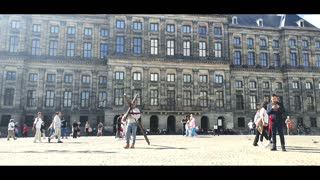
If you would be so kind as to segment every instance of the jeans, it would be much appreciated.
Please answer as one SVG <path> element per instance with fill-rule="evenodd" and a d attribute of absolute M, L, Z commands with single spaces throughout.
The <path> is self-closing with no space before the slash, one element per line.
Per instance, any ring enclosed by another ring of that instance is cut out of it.
<path fill-rule="evenodd" d="M 132 144 L 135 144 L 136 136 L 137 127 L 137 123 L 129 123 L 128 125 L 127 123 L 126 132 L 126 144 L 129 144 L 130 143 L 130 139 L 131 133 L 130 133 L 132 130 Z"/>
<path fill-rule="evenodd" d="M 62 128 L 61 129 L 61 133 L 62 137 L 67 137 L 67 129 L 68 128 L 64 127 Z"/>

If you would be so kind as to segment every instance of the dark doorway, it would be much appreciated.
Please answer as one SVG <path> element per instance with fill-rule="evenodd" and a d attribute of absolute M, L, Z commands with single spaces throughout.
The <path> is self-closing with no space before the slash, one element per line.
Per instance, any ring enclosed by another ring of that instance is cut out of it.
<path fill-rule="evenodd" d="M 9 122 L 11 118 L 11 115 L 2 115 L 1 120 L 1 126 L 8 126 Z"/>
<path fill-rule="evenodd" d="M 202 132 L 207 132 L 210 126 L 209 124 L 209 120 L 207 116 L 203 116 L 201 119 L 201 126 L 200 126 L 204 131 Z"/>
<path fill-rule="evenodd" d="M 53 118 L 53 117 L 46 115 L 44 115 L 43 118 L 44 124 L 45 122 L 45 127 L 47 128 L 51 125 Z"/>
<path fill-rule="evenodd" d="M 158 127 L 159 121 L 157 116 L 154 115 L 150 117 L 150 131 L 151 133 L 155 133 L 158 132 Z"/>
<path fill-rule="evenodd" d="M 27 124 L 28 127 L 32 127 L 33 125 L 33 121 L 34 123 L 35 116 L 31 115 L 26 115 L 25 117 L 24 124 Z"/>
<path fill-rule="evenodd" d="M 170 134 L 174 134 L 176 130 L 176 124 L 175 117 L 173 116 L 169 116 L 167 120 L 167 133 Z"/>
<path fill-rule="evenodd" d="M 86 123 L 88 120 L 88 116 L 80 116 L 80 127 L 84 127 Z"/>
<path fill-rule="evenodd" d="M 117 128 L 116 130 L 117 124 L 117 118 L 121 115 L 117 115 L 114 117 L 113 124 L 113 133 L 116 134 Z"/>
<path fill-rule="evenodd" d="M 304 121 L 302 117 L 298 117 L 297 120 L 297 127 L 299 123 L 300 124 L 304 127 Z"/>

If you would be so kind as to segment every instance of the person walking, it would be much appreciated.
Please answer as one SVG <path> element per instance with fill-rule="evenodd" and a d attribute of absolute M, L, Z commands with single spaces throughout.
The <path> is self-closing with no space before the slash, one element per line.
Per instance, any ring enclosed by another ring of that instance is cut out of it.
<path fill-rule="evenodd" d="M 53 139 L 56 135 L 58 138 L 58 143 L 62 143 L 61 139 L 60 141 L 61 133 L 61 119 L 60 119 L 62 115 L 63 114 L 59 111 L 60 112 L 57 112 L 54 118 L 53 122 L 54 130 L 54 134 L 49 137 L 48 136 L 48 140 L 49 144 L 52 138 Z"/>
<path fill-rule="evenodd" d="M 38 112 L 33 124 L 33 128 L 32 129 L 36 131 L 34 139 L 35 140 L 32 142 L 36 143 L 37 139 L 40 143 L 42 142 L 41 139 L 41 125 L 43 121 L 42 122 L 41 115 L 42 115 L 41 112 Z"/>
<path fill-rule="evenodd" d="M 14 128 L 15 128 L 14 125 L 15 127 L 14 120 L 15 119 L 10 119 L 10 122 L 8 124 L 8 131 L 7 140 L 9 141 L 11 136 L 12 137 L 13 137 L 14 140 L 18 139 L 15 137 Z"/>

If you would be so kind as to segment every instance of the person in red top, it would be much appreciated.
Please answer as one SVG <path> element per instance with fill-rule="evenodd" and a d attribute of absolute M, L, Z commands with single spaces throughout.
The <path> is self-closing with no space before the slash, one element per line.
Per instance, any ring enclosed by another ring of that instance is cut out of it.
<path fill-rule="evenodd" d="M 290 118 L 290 116 L 287 116 L 287 118 L 285 122 L 287 126 L 287 133 L 289 136 L 292 129 L 293 125 L 293 123 Z"/>
<path fill-rule="evenodd" d="M 24 124 L 23 129 L 23 134 L 22 132 L 23 137 L 27 137 L 28 129 L 29 129 L 27 125 L 28 124 Z"/>

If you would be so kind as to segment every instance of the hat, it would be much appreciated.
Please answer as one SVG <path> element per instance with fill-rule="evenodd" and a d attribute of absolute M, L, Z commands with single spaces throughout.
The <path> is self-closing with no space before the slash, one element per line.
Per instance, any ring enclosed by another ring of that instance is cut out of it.
<path fill-rule="evenodd" d="M 10 122 L 13 122 L 14 120 L 15 119 L 10 119 Z"/>

